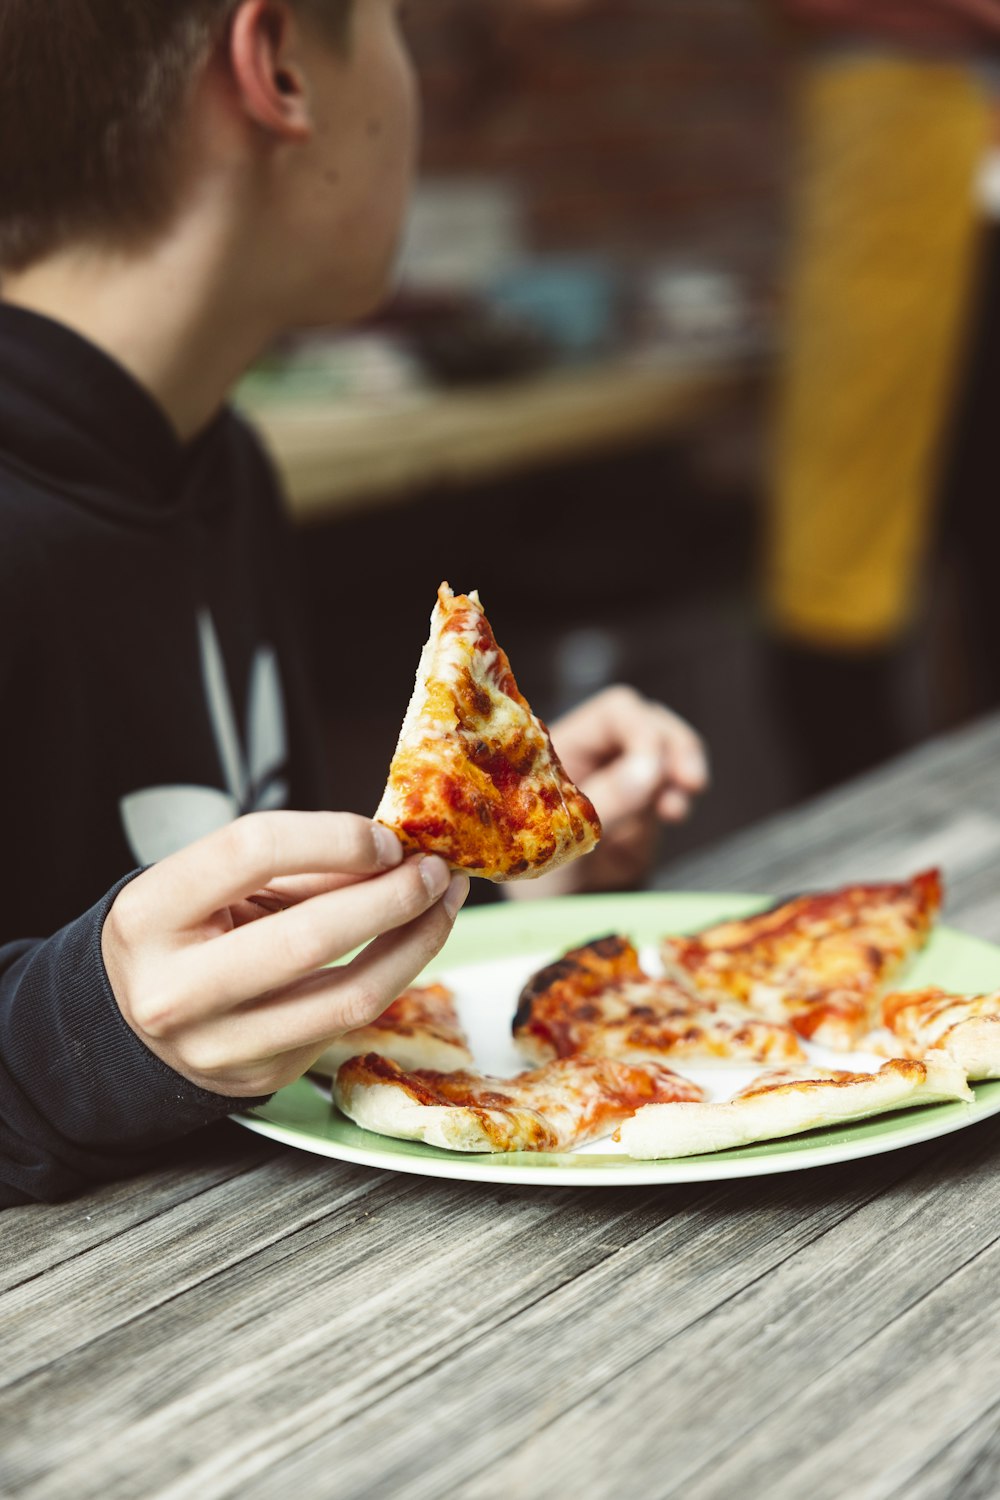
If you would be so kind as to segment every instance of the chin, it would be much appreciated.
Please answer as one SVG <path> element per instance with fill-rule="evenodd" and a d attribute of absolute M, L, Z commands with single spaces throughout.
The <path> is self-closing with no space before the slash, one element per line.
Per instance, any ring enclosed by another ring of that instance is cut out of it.
<path fill-rule="evenodd" d="M 348 327 L 361 322 L 378 312 L 387 302 L 395 289 L 395 277 L 388 277 L 376 286 L 371 285 L 362 289 L 352 289 L 348 294 L 342 286 L 334 291 L 329 289 L 302 300 L 290 326 L 303 329 L 312 329 L 324 327 Z"/>
<path fill-rule="evenodd" d="M 346 324 L 359 322 L 378 312 L 398 290 L 401 274 L 402 229 L 369 237 L 369 250 L 362 263 L 354 265 L 349 270 L 343 266 L 331 268 L 324 288 L 328 305 L 328 320 Z"/>

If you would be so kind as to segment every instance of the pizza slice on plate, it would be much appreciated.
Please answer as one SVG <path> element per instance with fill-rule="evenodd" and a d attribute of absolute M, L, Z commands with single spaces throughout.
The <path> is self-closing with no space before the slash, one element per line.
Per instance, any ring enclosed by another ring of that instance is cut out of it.
<path fill-rule="evenodd" d="M 344 1062 L 335 1080 L 332 1098 L 341 1111 L 363 1128 L 390 1137 L 418 1141 L 456 1151 L 483 1153 L 520 1152 L 566 1152 L 607 1134 L 644 1104 L 705 1098 L 701 1089 L 658 1064 L 627 1064 L 604 1059 L 581 1058 L 558 1061 L 505 1081 L 469 1071 L 445 1074 L 421 1070 L 409 1072 L 374 1054 Z"/>
<path fill-rule="evenodd" d="M 692 937 L 667 938 L 661 948 L 665 966 L 711 1000 L 737 1000 L 758 1015 L 789 1022 L 801 1036 L 840 1050 L 852 1050 L 877 1018 L 877 997 L 926 941 L 940 908 L 942 896 L 940 873 L 932 869 L 907 882 L 860 885 L 795 898 L 759 915 L 715 926 Z"/>
<path fill-rule="evenodd" d="M 971 996 L 957 996 L 933 987 L 919 991 L 894 993 L 883 998 L 881 1009 L 883 1029 L 864 1042 L 883 1054 L 896 1057 L 923 1058 L 931 1048 L 944 1051 L 961 1065 L 971 1080 L 1000 1079 L 1000 992 Z"/>
<path fill-rule="evenodd" d="M 452 992 L 445 986 L 439 984 L 408 989 L 374 1022 L 340 1036 L 318 1059 L 311 1071 L 332 1078 L 346 1059 L 374 1052 L 406 1068 L 429 1068 L 444 1072 L 473 1067 L 473 1058 L 458 1017 Z"/>
<path fill-rule="evenodd" d="M 906 1107 L 957 1100 L 970 1102 L 974 1099 L 961 1066 L 945 1053 L 931 1051 L 923 1061 L 890 1060 L 877 1073 L 857 1073 L 816 1070 L 807 1074 L 767 1073 L 727 1102 L 645 1106 L 622 1125 L 616 1135 L 631 1156 L 642 1159 L 674 1158 L 712 1153 L 796 1134 L 824 1126 L 838 1125 Z"/>
<path fill-rule="evenodd" d="M 514 1040 L 526 1056 L 534 1061 L 585 1054 L 632 1061 L 663 1060 L 709 1063 L 787 1063 L 805 1061 L 806 1056 L 793 1030 L 787 1024 L 755 1018 L 733 1003 L 705 1001 L 673 980 L 653 978 L 643 971 L 636 948 L 624 937 L 612 936 L 575 949 L 534 975 L 523 990 L 513 1025 Z"/>
<path fill-rule="evenodd" d="M 535 716 L 517 686 L 506 655 L 498 645 L 476 594 L 458 597 L 442 583 L 411 698 L 376 818 L 394 830 L 408 850 L 440 854 L 454 867 L 497 882 L 536 877 L 591 851 L 600 838 L 600 824 L 591 802 L 570 781 L 557 756 L 545 725 Z"/>

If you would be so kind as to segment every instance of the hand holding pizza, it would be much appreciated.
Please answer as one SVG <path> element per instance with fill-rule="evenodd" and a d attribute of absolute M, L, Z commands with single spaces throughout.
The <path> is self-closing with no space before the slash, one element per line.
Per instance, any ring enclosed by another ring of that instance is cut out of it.
<path fill-rule="evenodd" d="M 351 814 L 268 812 L 246 816 L 146 870 L 120 892 L 105 921 L 102 940 L 106 970 L 123 1018 L 148 1048 L 176 1072 L 211 1092 L 233 1097 L 265 1095 L 299 1078 L 337 1035 L 372 1021 L 408 986 L 443 945 L 468 891 L 468 877 L 450 874 L 445 861 L 433 855 L 407 859 L 392 832 Z M 326 969 L 364 943 L 368 946 L 347 962 Z"/>
<path fill-rule="evenodd" d="M 604 830 L 600 846 L 586 859 L 536 883 L 530 891 L 511 888 L 512 895 L 545 895 L 626 888 L 641 882 L 651 866 L 659 823 L 681 821 L 689 815 L 694 798 L 706 790 L 709 783 L 708 758 L 701 738 L 682 718 L 658 703 L 648 701 L 630 687 L 615 686 L 600 693 L 550 727 L 553 743 L 567 772 L 595 806 Z"/>

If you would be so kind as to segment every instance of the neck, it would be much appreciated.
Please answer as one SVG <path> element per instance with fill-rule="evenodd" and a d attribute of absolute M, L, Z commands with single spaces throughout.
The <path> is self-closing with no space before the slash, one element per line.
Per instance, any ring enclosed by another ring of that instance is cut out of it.
<path fill-rule="evenodd" d="M 46 315 L 73 329 L 119 362 L 158 401 L 182 442 L 192 439 L 219 410 L 236 380 L 281 330 L 281 316 L 268 315 L 268 299 L 248 274 L 245 285 L 234 279 L 231 268 L 241 260 L 232 253 L 235 229 L 201 219 L 173 228 L 160 244 L 129 252 L 74 248 L 58 253 L 4 279 L 3 296 L 6 301 Z"/>

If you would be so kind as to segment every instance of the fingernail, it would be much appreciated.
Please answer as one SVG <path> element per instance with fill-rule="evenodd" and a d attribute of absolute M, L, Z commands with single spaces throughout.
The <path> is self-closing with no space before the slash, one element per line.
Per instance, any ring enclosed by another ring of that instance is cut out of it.
<path fill-rule="evenodd" d="M 659 785 L 662 775 L 662 767 L 659 758 L 653 754 L 640 752 L 627 757 L 622 764 L 620 774 L 637 794 L 644 795 L 651 794 Z"/>
<path fill-rule="evenodd" d="M 377 860 L 380 867 L 386 869 L 392 868 L 400 864 L 403 858 L 403 848 L 397 836 L 387 827 L 378 823 L 373 823 L 373 829 Z"/>
<path fill-rule="evenodd" d="M 470 886 L 470 881 L 467 875 L 460 873 L 453 875 L 448 890 L 443 899 L 443 904 L 450 917 L 454 919 L 464 904 L 469 894 Z"/>
<path fill-rule="evenodd" d="M 444 860 L 436 856 L 429 856 L 422 859 L 419 864 L 420 874 L 428 894 L 434 901 L 442 896 L 449 886 L 450 880 L 450 872 Z"/>

